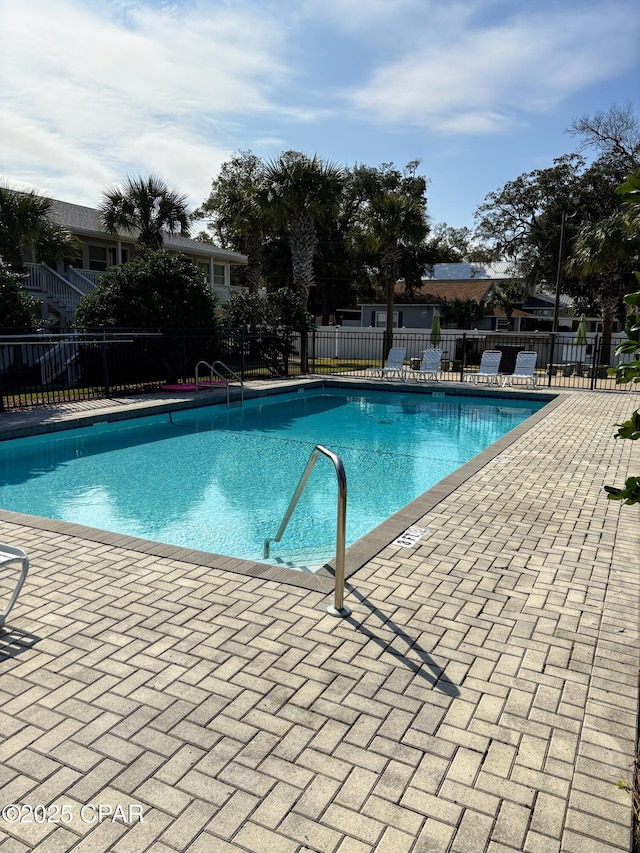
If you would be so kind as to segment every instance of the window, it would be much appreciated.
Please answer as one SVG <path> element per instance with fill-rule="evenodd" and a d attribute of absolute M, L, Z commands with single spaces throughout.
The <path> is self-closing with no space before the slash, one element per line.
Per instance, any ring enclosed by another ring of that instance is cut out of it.
<path fill-rule="evenodd" d="M 103 271 L 107 269 L 107 251 L 106 247 L 96 246 L 89 245 L 88 249 L 89 263 L 89 269 L 96 271 Z"/>
<path fill-rule="evenodd" d="M 496 317 L 496 331 L 509 330 L 509 320 L 505 317 Z"/>
<path fill-rule="evenodd" d="M 386 312 L 377 311 L 375 314 L 375 324 L 377 328 L 386 328 Z M 398 312 L 393 311 L 393 328 L 398 328 Z"/>
<path fill-rule="evenodd" d="M 108 257 L 109 267 L 116 266 L 118 263 L 118 253 L 116 247 L 108 247 Z M 120 263 L 123 264 L 127 263 L 129 260 L 129 251 L 125 248 L 121 248 L 120 255 L 121 260 Z"/>
<path fill-rule="evenodd" d="M 225 279 L 225 265 L 213 264 L 213 285 L 224 286 L 226 282 Z"/>
<path fill-rule="evenodd" d="M 77 256 L 72 258 L 64 258 L 64 266 L 65 272 L 71 265 L 74 269 L 81 270 L 84 268 L 84 262 L 81 253 Z"/>
<path fill-rule="evenodd" d="M 199 270 L 203 273 L 206 280 L 208 283 L 210 280 L 209 274 L 210 272 L 210 266 L 208 262 L 198 262 L 197 265 Z"/>

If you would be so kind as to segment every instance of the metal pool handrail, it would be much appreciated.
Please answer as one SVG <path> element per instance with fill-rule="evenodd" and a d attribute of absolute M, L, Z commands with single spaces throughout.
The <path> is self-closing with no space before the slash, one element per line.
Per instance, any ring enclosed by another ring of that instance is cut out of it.
<path fill-rule="evenodd" d="M 214 374 L 224 382 L 226 389 L 226 403 L 228 409 L 230 404 L 229 395 L 230 377 L 236 380 L 240 383 L 241 395 L 240 402 L 243 407 L 244 395 L 244 384 L 242 378 L 233 371 L 225 364 L 221 361 L 217 360 L 212 365 L 202 359 L 197 364 L 195 370 L 195 381 L 196 391 L 199 390 L 199 377 L 198 368 L 202 365 L 209 369 L 211 379 Z M 216 364 L 224 369 L 228 375 L 224 375 L 216 369 Z"/>
<path fill-rule="evenodd" d="M 264 545 L 264 559 L 269 558 L 271 542 L 279 542 L 288 524 L 311 473 L 319 454 L 323 454 L 331 460 L 336 472 L 338 483 L 335 578 L 334 605 L 327 608 L 329 614 L 342 617 L 350 615 L 351 611 L 344 603 L 346 523 L 347 485 L 345 470 L 341 458 L 322 445 L 316 445 L 310 457 L 276 535 L 273 539 L 266 539 Z"/>

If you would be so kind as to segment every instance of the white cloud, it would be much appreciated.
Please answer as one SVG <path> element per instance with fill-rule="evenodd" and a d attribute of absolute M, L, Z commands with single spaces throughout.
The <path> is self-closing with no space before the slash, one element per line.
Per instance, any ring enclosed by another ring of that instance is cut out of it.
<path fill-rule="evenodd" d="M 638 17 L 631 0 L 567 0 L 561 7 L 553 0 L 414 0 L 58 0 L 0 0 L 0 175 L 78 203 L 94 205 L 105 188 L 131 174 L 156 172 L 172 185 L 188 193 L 193 206 L 202 202 L 220 166 L 235 151 L 249 148 L 268 156 L 285 149 L 326 152 L 340 162 L 366 162 L 369 157 L 391 160 L 404 156 L 403 147 L 417 145 L 421 156 L 446 157 L 434 142 L 434 131 L 445 132 L 462 146 L 472 134 L 503 135 L 510 145 L 523 126 L 533 138 L 533 120 L 596 83 L 599 97 L 621 83 L 620 73 L 637 61 Z M 447 140 L 446 156 L 450 157 L 452 139 Z M 599 84 L 616 81 L 609 89 Z"/>
<path fill-rule="evenodd" d="M 389 38 L 389 26 L 395 30 L 406 28 L 407 21 L 415 21 L 416 16 L 422 16 L 426 10 L 432 6 L 431 0 L 306 0 L 301 6 L 301 14 L 313 20 L 326 22 L 338 31 L 360 34 L 366 32 L 368 38 L 377 32 L 381 40 Z"/>
<path fill-rule="evenodd" d="M 579 15 L 573 10 L 516 16 L 503 23 L 478 27 L 468 19 L 466 28 L 459 25 L 466 19 L 459 8 L 455 9 L 456 27 L 441 30 L 436 38 L 425 39 L 422 48 L 383 64 L 372 72 L 367 83 L 349 93 L 348 98 L 358 109 L 381 122 L 425 126 L 435 130 L 459 133 L 490 133 L 504 130 L 523 113 L 545 110 L 584 87 L 612 78 L 635 62 L 633 27 L 629 26 L 628 7 L 623 3 L 585 10 Z"/>
<path fill-rule="evenodd" d="M 11 82 L 15 94 L 40 94 L 41 105 L 46 99 L 45 90 L 63 85 L 66 95 L 73 97 L 92 96 L 96 103 L 122 101 L 130 107 L 153 113 L 168 110 L 187 113 L 195 109 L 225 113 L 269 108 L 269 87 L 282 79 L 285 70 L 277 57 L 281 44 L 279 31 L 268 18 L 263 18 L 254 10 L 251 15 L 229 13 L 219 5 L 205 4 L 160 8 L 139 4 L 130 9 L 127 28 L 120 20 L 104 18 L 105 6 L 74 0 L 61 0 L 55 4 L 42 0 L 2 0 L 4 12 L 3 72 Z M 51 109 L 60 110 L 60 100 L 57 96 Z M 29 63 L 25 63 L 25 44 L 28 48 Z"/>
<path fill-rule="evenodd" d="M 58 189 L 56 175 L 73 175 L 76 193 L 93 195 L 93 203 L 106 184 L 120 181 L 130 171 L 156 172 L 194 196 L 194 203 L 199 204 L 220 164 L 236 146 L 233 134 L 247 115 L 270 114 L 274 89 L 286 79 L 287 72 L 280 58 L 283 43 L 280 27 L 260 11 L 240 5 L 205 2 L 158 6 L 147 3 L 114 3 L 84 0 L 0 0 L 0 27 L 3 37 L 0 53 L 0 105 L 3 133 L 0 155 L 0 171 L 19 180 L 46 177 L 49 188 Z"/>
<path fill-rule="evenodd" d="M 265 148 L 276 148 L 281 151 L 287 144 L 284 138 L 276 136 L 264 136 L 254 138 L 254 147 Z"/>
<path fill-rule="evenodd" d="M 179 176 L 179 181 L 175 178 L 166 178 L 178 189 L 187 193 L 192 207 L 198 207 L 210 193 L 212 177 L 218 174 L 221 166 L 233 153 L 232 149 L 216 146 L 175 126 L 170 133 L 160 137 L 152 132 L 142 134 L 128 145 L 123 155 L 128 157 L 135 173 L 146 173 L 145 165 L 149 162 L 149 151 L 153 149 L 154 171 L 163 176 Z"/>

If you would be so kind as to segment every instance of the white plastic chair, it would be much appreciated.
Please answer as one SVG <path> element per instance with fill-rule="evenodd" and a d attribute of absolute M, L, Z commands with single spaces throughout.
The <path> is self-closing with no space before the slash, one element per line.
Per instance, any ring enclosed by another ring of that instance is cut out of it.
<path fill-rule="evenodd" d="M 8 585 L 10 590 L 13 586 L 13 589 L 7 605 L 2 613 L 0 613 L 0 628 L 2 628 L 20 593 L 28 572 L 29 562 L 27 555 L 22 549 L 2 544 L 0 544 L 0 572 L 4 567 L 14 563 L 21 563 L 21 570 L 16 584 L 14 585 L 11 579 Z M 0 589 L 5 586 L 5 573 L 0 574 Z"/>
<path fill-rule="evenodd" d="M 537 353 L 533 351 L 519 351 L 517 355 L 513 373 L 509 375 L 504 376 L 502 382 L 503 387 L 508 384 L 511 385 L 514 381 L 525 380 L 527 387 L 535 388 L 537 380 L 535 373 L 537 358 Z"/>
<path fill-rule="evenodd" d="M 442 349 L 431 348 L 424 351 L 420 367 L 416 370 L 405 370 L 403 373 L 403 378 L 408 379 L 418 379 L 423 376 L 426 379 L 431 378 L 439 382 L 440 367 L 440 363 L 443 353 Z"/>
<path fill-rule="evenodd" d="M 368 368 L 365 373 L 366 376 L 376 376 L 379 378 L 391 377 L 394 373 L 400 378 L 402 378 L 404 368 L 403 364 L 406 354 L 406 348 L 398 347 L 394 347 L 390 349 L 384 366 L 376 368 Z"/>
<path fill-rule="evenodd" d="M 473 381 L 476 385 L 482 379 L 486 379 L 489 385 L 498 382 L 498 375 L 502 353 L 501 351 L 485 350 L 482 354 L 481 360 L 478 371 L 465 375 L 464 381 Z"/>

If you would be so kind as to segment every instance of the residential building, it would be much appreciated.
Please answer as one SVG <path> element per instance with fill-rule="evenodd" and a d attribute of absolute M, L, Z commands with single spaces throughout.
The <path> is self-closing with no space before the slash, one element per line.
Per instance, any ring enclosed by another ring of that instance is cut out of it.
<path fill-rule="evenodd" d="M 29 276 L 26 286 L 30 293 L 42 303 L 42 316 L 53 325 L 66 326 L 71 324 L 77 305 L 84 295 L 96 286 L 101 274 L 112 266 L 127 262 L 137 247 L 137 234 L 125 231 L 114 235 L 109 233 L 102 224 L 99 210 L 55 199 L 51 205 L 50 217 L 57 224 L 64 227 L 80 240 L 80 253 L 54 268 L 36 261 L 33 256 L 26 259 Z M 202 269 L 213 292 L 222 305 L 228 300 L 233 289 L 230 282 L 231 266 L 246 265 L 247 259 L 245 255 L 222 249 L 214 245 L 165 232 L 163 246 L 166 250 L 182 253 Z"/>
<path fill-rule="evenodd" d="M 496 307 L 488 308 L 485 303 L 496 283 L 512 279 L 507 262 L 486 265 L 465 263 L 435 264 L 430 275 L 424 277 L 420 288 L 408 294 L 404 280 L 398 281 L 395 286 L 394 309 L 394 328 L 430 328 L 435 311 L 446 315 L 445 308 L 455 303 L 476 302 L 483 313 L 465 325 L 481 330 L 506 331 L 509 326 L 507 315 L 503 309 Z M 541 331 L 551 329 L 554 297 L 538 293 L 527 298 L 513 310 L 512 319 L 513 331 Z M 386 305 L 379 303 L 361 303 L 360 323 L 362 327 L 386 327 Z M 570 300 L 562 296 L 560 329 L 571 329 L 573 314 Z M 455 328 L 466 326 L 452 317 L 449 321 L 441 319 L 442 328 Z"/>

